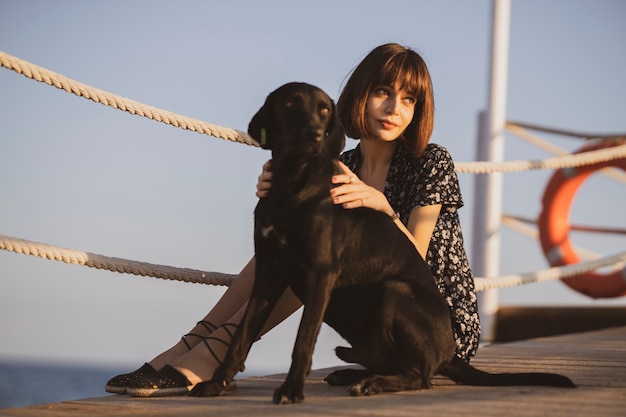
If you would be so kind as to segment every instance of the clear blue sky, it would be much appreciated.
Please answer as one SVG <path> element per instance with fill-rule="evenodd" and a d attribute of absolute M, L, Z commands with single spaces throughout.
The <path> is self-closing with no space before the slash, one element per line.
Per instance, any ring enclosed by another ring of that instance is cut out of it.
<path fill-rule="evenodd" d="M 436 126 L 432 141 L 446 146 L 457 162 L 475 159 L 476 118 L 487 102 L 490 17 L 491 1 L 348 1 L 322 0 L 314 2 L 275 1 L 46 1 L 0 0 L 0 50 L 87 84 L 184 115 L 242 130 L 270 91 L 287 81 L 304 81 L 318 85 L 336 99 L 346 75 L 375 45 L 392 41 L 411 46 L 424 56 L 432 72 L 436 101 Z M 123 258 L 210 271 L 235 273 L 252 256 L 252 217 L 255 185 L 262 163 L 270 157 L 266 151 L 185 131 L 79 98 L 2 68 L 0 72 L 0 234 Z M 224 288 L 156 280 L 90 269 L 2 251 L 0 255 L 0 356 L 139 365 L 172 344 L 211 307 Z M 507 118 L 514 120 L 576 131 L 605 133 L 626 132 L 626 2 L 619 0 L 512 0 Z M 572 222 L 626 228 L 624 184 L 595 177 L 585 183 L 574 203 Z M 541 194 L 551 172 L 505 174 L 504 212 L 534 218 L 539 214 Z M 555 282 L 501 291 L 501 304 L 624 305 L 624 299 L 602 302 L 590 300 Z M 249 368 L 287 370 L 298 316 L 261 339 L 251 353 Z M 502 273 L 528 272 L 548 266 L 537 241 L 503 230 Z M 578 243 L 607 256 L 625 250 L 626 238 L 577 236 Z M 472 236 L 473 176 L 460 174 L 466 206 L 461 212 L 468 251 Z M 506 144 L 506 160 L 538 159 L 550 156 L 510 135 Z M 314 360 L 315 368 L 337 364 L 331 352 L 339 339 L 326 329 L 319 341 Z M 580 141 L 543 135 L 569 150 L 577 149 Z"/>

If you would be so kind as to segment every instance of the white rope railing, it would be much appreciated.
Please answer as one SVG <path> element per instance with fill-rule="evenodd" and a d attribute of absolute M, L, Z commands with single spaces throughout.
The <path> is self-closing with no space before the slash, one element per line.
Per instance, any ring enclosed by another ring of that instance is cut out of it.
<path fill-rule="evenodd" d="M 184 129 L 205 134 L 211 136 L 258 147 L 258 143 L 245 132 L 208 123 L 143 104 L 84 84 L 0 51 L 0 65 L 32 79 L 54 86 L 65 91 L 111 107 Z M 457 162 L 455 165 L 457 172 L 480 174 L 495 172 L 515 172 L 538 169 L 557 169 L 602 162 L 626 157 L 626 144 L 606 149 L 542 160 L 528 161 L 488 162 Z M 543 128 L 553 133 L 560 132 L 579 137 L 616 138 L 624 138 L 626 135 L 602 135 L 582 134 Z"/>
<path fill-rule="evenodd" d="M 32 79 L 54 86 L 65 91 L 107 106 L 151 119 L 183 129 L 205 134 L 210 136 L 254 146 L 259 146 L 257 142 L 246 133 L 233 129 L 212 124 L 147 105 L 89 86 L 0 51 L 0 65 Z"/>
<path fill-rule="evenodd" d="M 120 110 L 145 117 L 180 128 L 252 146 L 259 144 L 245 132 L 223 127 L 187 117 L 140 103 L 78 82 L 0 51 L 0 65 L 32 79 L 54 86 L 65 91 Z M 158 265 L 104 256 L 0 235 L 0 249 L 78 265 L 82 265 L 116 272 L 181 281 L 217 285 L 229 285 L 236 275 Z M 462 173 L 484 174 L 494 172 L 517 172 L 536 169 L 558 169 L 599 163 L 626 157 L 626 144 L 604 149 L 540 160 L 496 162 L 459 162 L 455 164 L 456 171 Z M 496 278 L 476 278 L 476 286 L 478 290 L 503 287 L 563 278 L 626 261 L 626 253 L 610 257 L 521 275 L 513 275 Z M 608 135 L 582 134 L 510 122 L 507 127 L 532 129 L 584 138 L 608 138 L 623 141 L 626 135 Z"/>
<path fill-rule="evenodd" d="M 61 248 L 46 244 L 0 235 L 0 249 L 22 254 L 35 256 L 45 259 L 58 261 L 70 264 L 79 265 L 116 272 L 163 279 L 206 284 L 226 286 L 230 285 L 235 276 L 234 275 L 215 272 L 207 272 L 185 268 L 180 268 L 135 261 L 95 254 L 71 249 Z"/>
<path fill-rule="evenodd" d="M 605 234 L 609 234 L 626 235 L 626 228 L 602 227 L 586 226 L 574 224 L 570 224 L 568 228 L 572 231 L 578 231 L 600 233 Z M 520 216 L 507 215 L 503 215 L 503 221 L 517 221 L 529 224 L 537 224 L 536 220 Z"/>
<path fill-rule="evenodd" d="M 526 225 L 528 223 L 536 224 L 536 221 L 523 219 L 519 217 L 507 215 L 502 215 L 502 225 L 506 226 L 515 231 L 523 235 L 539 240 L 540 237 L 539 232 L 536 228 L 532 228 Z M 579 246 L 574 246 L 575 252 L 584 260 L 591 260 L 601 258 L 600 254 L 594 252 Z"/>
<path fill-rule="evenodd" d="M 22 254 L 36 256 L 41 258 L 116 272 L 177 281 L 215 285 L 228 286 L 235 279 L 236 275 L 216 272 L 210 272 L 146 263 L 111 257 L 70 249 L 61 248 L 46 244 L 0 235 L 0 249 Z M 560 267 L 555 267 L 531 273 L 510 275 L 493 278 L 479 277 L 475 278 L 475 284 L 478 291 L 560 279 L 588 272 L 597 269 L 609 266 L 619 266 L 621 262 L 626 262 L 626 252 L 603 258 Z"/>
<path fill-rule="evenodd" d="M 572 153 L 536 136 L 526 130 L 521 126 L 527 126 L 519 123 L 506 122 L 506 127 L 509 131 L 519 138 L 543 150 L 558 156 L 564 156 Z M 608 177 L 626 184 L 626 173 L 618 168 L 608 167 L 600 170 L 599 173 Z M 615 136 L 609 136 L 617 143 L 624 138 L 619 138 Z M 562 136 L 566 134 L 566 132 L 561 132 Z"/>
<path fill-rule="evenodd" d="M 510 287 L 533 283 L 537 283 L 566 278 L 582 274 L 598 269 L 610 266 L 621 267 L 622 263 L 626 262 L 626 251 L 618 254 L 597 259 L 564 266 L 550 268 L 529 273 L 509 275 L 491 278 L 485 277 L 475 278 L 475 286 L 478 291 L 490 289 Z"/>
<path fill-rule="evenodd" d="M 508 173 L 542 169 L 555 169 L 570 168 L 585 165 L 595 164 L 618 159 L 626 158 L 626 145 L 619 145 L 617 146 L 591 151 L 551 158 L 540 160 L 528 160 L 497 162 L 463 162 L 455 163 L 456 172 L 464 173 L 483 174 L 495 172 L 504 172 Z"/>
<path fill-rule="evenodd" d="M 626 134 L 622 133 L 604 134 L 600 134 L 588 132 L 576 132 L 567 130 L 544 127 L 527 123 L 512 121 L 506 121 L 506 128 L 516 127 L 524 129 L 533 130 L 548 133 L 566 136 L 583 139 L 599 139 L 622 140 L 626 140 Z"/>

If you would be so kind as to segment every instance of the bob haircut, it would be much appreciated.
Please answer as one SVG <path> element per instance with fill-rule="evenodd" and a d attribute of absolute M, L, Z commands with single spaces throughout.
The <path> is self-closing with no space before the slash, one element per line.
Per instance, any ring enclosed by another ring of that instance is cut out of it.
<path fill-rule="evenodd" d="M 432 83 L 428 69 L 422 57 L 411 49 L 395 43 L 390 43 L 375 47 L 353 71 L 344 88 L 337 103 L 337 108 L 340 119 L 348 137 L 355 139 L 369 136 L 369 131 L 366 120 L 366 104 L 370 93 L 376 88 L 383 86 L 394 86 L 398 80 L 401 88 L 405 89 L 415 95 L 416 100 L 413 118 L 409 125 L 399 139 L 405 148 L 416 157 L 422 154 L 428 143 L 434 127 L 434 101 Z"/>

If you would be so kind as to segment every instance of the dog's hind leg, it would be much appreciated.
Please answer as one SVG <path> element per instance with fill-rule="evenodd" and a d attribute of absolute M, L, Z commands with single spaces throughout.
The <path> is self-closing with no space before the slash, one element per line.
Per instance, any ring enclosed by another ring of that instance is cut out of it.
<path fill-rule="evenodd" d="M 355 384 L 360 381 L 364 379 L 373 375 L 373 373 L 366 369 L 341 369 L 328 374 L 324 379 L 329 385 L 334 386 L 347 386 Z"/>
<path fill-rule="evenodd" d="M 348 392 L 354 396 L 365 396 L 374 395 L 383 392 L 395 392 L 412 390 L 425 389 L 429 388 L 429 383 L 425 383 L 423 376 L 415 372 L 409 371 L 405 373 L 394 375 L 374 375 L 366 378 L 350 386 Z"/>
<path fill-rule="evenodd" d="M 408 280 L 391 280 L 384 283 L 381 289 L 381 307 L 379 315 L 373 322 L 371 328 L 371 337 L 357 349 L 342 353 L 353 359 L 371 371 L 370 375 L 351 385 L 349 392 L 355 396 L 372 395 L 382 392 L 392 392 L 430 388 L 435 368 L 441 361 L 437 350 L 441 345 L 436 334 L 438 328 L 446 324 L 444 320 L 438 320 L 436 314 L 445 314 L 445 318 L 449 321 L 447 309 L 443 309 L 439 304 L 429 304 L 427 300 L 422 300 L 416 295 L 420 295 L 420 287 L 415 287 L 414 283 Z M 447 327 L 449 333 L 450 326 L 448 322 Z"/>

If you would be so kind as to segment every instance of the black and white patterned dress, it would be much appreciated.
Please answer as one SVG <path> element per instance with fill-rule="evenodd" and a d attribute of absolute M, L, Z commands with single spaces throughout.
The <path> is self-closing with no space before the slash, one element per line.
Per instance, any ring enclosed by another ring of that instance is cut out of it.
<path fill-rule="evenodd" d="M 385 186 L 384 194 L 393 208 L 400 214 L 401 221 L 406 225 L 412 210 L 417 207 L 438 204 L 442 206 L 428 249 L 426 260 L 437 281 L 438 288 L 449 305 L 454 335 L 457 345 L 456 354 L 467 362 L 475 356 L 479 341 L 480 327 L 474 281 L 465 250 L 457 209 L 463 206 L 459 183 L 451 156 L 445 148 L 436 144 L 429 144 L 418 159 L 399 146 L 392 159 Z M 353 172 L 358 172 L 361 161 L 360 146 L 355 149 L 344 152 L 340 158 Z"/>

